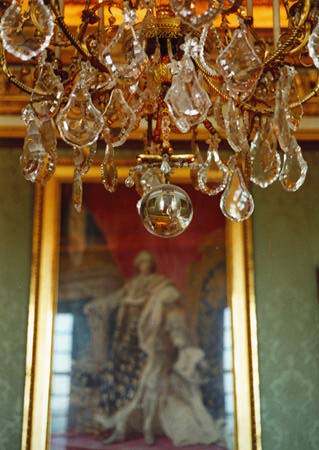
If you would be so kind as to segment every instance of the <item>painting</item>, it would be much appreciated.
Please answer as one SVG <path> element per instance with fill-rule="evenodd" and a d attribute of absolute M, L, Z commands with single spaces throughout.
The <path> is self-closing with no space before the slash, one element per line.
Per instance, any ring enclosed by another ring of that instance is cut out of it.
<path fill-rule="evenodd" d="M 150 234 L 145 230 L 136 209 L 139 194 L 120 183 L 116 194 L 109 194 L 94 176 L 84 184 L 83 208 L 80 214 L 73 209 L 71 177 L 62 175 L 39 195 L 38 204 L 39 220 L 35 222 L 37 255 L 33 275 L 33 297 L 30 304 L 29 338 L 33 341 L 32 353 L 28 345 L 27 371 L 25 395 L 25 422 L 23 444 L 24 450 L 103 450 L 189 449 L 194 450 L 244 450 L 258 448 L 255 419 L 257 408 L 251 341 L 246 341 L 241 357 L 234 339 L 245 340 L 239 329 L 243 323 L 251 338 L 251 316 L 236 325 L 234 292 L 247 284 L 247 269 L 235 274 L 233 269 L 235 249 L 229 250 L 232 227 L 220 212 L 218 198 L 206 197 L 185 183 L 180 185 L 191 197 L 195 211 L 192 225 L 181 235 L 171 239 L 161 239 Z M 238 400 L 248 401 L 250 428 L 241 432 L 239 423 L 247 417 L 247 405 L 239 407 Z M 242 317 L 249 301 L 249 292 L 241 291 Z M 246 379 L 241 393 L 238 383 Z M 41 377 L 46 372 L 48 380 L 44 383 Z M 48 286 L 40 275 L 44 271 Z M 51 245 L 45 240 L 50 232 Z M 47 272 L 50 268 L 52 275 L 48 278 Z"/>

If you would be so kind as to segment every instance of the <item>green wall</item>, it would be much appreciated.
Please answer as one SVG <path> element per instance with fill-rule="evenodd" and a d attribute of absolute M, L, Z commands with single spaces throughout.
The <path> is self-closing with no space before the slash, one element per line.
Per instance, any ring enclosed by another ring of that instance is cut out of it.
<path fill-rule="evenodd" d="M 263 450 L 317 450 L 319 446 L 319 310 L 315 270 L 319 263 L 319 153 L 305 155 L 311 166 L 305 186 L 295 194 L 285 193 L 278 185 L 267 190 L 255 189 L 256 210 L 254 214 L 254 248 L 260 363 L 263 445 Z M 0 150 L 0 378 L 0 450 L 20 450 L 27 312 L 31 255 L 33 194 L 32 186 L 23 180 L 18 164 L 19 150 Z M 9 148 L 8 142 L 0 142 L 0 148 Z"/>
<path fill-rule="evenodd" d="M 0 450 L 19 450 L 20 448 L 25 356 L 27 314 L 29 291 L 29 272 L 31 260 L 32 227 L 33 190 L 31 185 L 24 181 L 20 171 L 19 162 L 19 151 L 14 149 L 0 150 Z"/>
<path fill-rule="evenodd" d="M 256 292 L 259 347 L 263 440 L 263 450 L 319 450 L 319 301 L 317 287 L 316 270 L 319 266 L 319 152 L 313 153 L 306 152 L 305 157 L 309 164 L 308 175 L 304 186 L 297 193 L 286 193 L 279 184 L 265 190 L 255 188 L 254 195 L 256 206 L 253 223 L 254 237 L 255 290 Z"/>

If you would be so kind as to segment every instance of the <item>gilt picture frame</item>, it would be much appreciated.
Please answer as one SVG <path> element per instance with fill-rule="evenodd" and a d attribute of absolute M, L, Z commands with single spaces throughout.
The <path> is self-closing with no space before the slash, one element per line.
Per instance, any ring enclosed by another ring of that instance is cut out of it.
<path fill-rule="evenodd" d="M 63 198 L 63 192 L 69 192 L 73 176 L 72 167 L 67 163 L 58 167 L 53 178 L 44 188 L 36 187 L 35 200 L 32 271 L 31 276 L 26 365 L 22 443 L 22 450 L 55 450 L 60 448 L 57 440 L 52 440 L 52 395 L 53 389 L 52 376 L 55 347 L 54 340 L 55 320 L 58 307 L 61 272 L 61 229 Z M 231 372 L 233 383 L 233 441 L 232 450 L 261 450 L 261 436 L 257 336 L 252 257 L 251 230 L 251 222 L 233 223 L 226 220 L 224 230 L 227 300 L 231 316 L 231 329 L 232 363 Z M 87 184 L 92 188 L 100 182 L 100 166 L 93 166 L 84 179 L 84 191 Z M 189 182 L 189 174 L 187 169 L 180 169 L 171 181 L 186 187 Z M 129 170 L 128 166 L 120 165 L 118 172 L 120 184 L 124 182 Z M 221 446 L 205 446 L 201 447 L 197 445 L 189 448 L 218 449 L 231 447 Z M 191 300 L 188 311 L 192 317 L 197 307 Z M 121 448 L 104 445 L 106 450 Z M 196 268 L 196 274 L 199 269 L 200 263 Z M 175 448 L 167 447 L 163 444 L 161 448 Z M 217 251 L 221 246 L 216 244 Z"/>

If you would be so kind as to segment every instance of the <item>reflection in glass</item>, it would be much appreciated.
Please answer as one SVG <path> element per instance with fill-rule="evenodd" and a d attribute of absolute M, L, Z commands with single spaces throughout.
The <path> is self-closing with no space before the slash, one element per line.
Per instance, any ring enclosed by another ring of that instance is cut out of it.
<path fill-rule="evenodd" d="M 51 422 L 52 426 L 51 431 L 53 433 L 62 433 L 66 431 L 68 426 L 68 418 L 70 398 L 71 384 L 72 348 L 73 318 L 72 314 L 58 313 L 55 319 L 55 326 L 54 349 L 51 392 Z"/>

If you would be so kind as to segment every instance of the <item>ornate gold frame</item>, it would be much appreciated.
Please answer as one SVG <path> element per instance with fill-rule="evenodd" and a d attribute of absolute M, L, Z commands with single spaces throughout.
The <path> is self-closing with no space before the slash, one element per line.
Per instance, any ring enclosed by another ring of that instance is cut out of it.
<path fill-rule="evenodd" d="M 35 201 L 32 268 L 28 328 L 25 385 L 22 442 L 22 450 L 48 450 L 49 412 L 53 323 L 57 290 L 59 231 L 60 194 L 61 182 L 71 182 L 73 173 L 71 165 L 60 165 L 52 179 L 44 188 L 36 187 Z M 256 320 L 253 275 L 251 233 L 250 223 L 226 223 L 227 271 L 229 295 L 232 310 L 233 328 L 236 434 L 235 450 L 261 450 L 261 434 Z M 93 166 L 85 178 L 86 182 L 95 182 L 99 179 L 100 171 L 99 166 Z M 189 182 L 189 174 L 187 169 L 181 169 L 175 177 L 175 181 L 181 183 Z M 130 167 L 119 166 L 119 179 L 123 182 Z"/>

